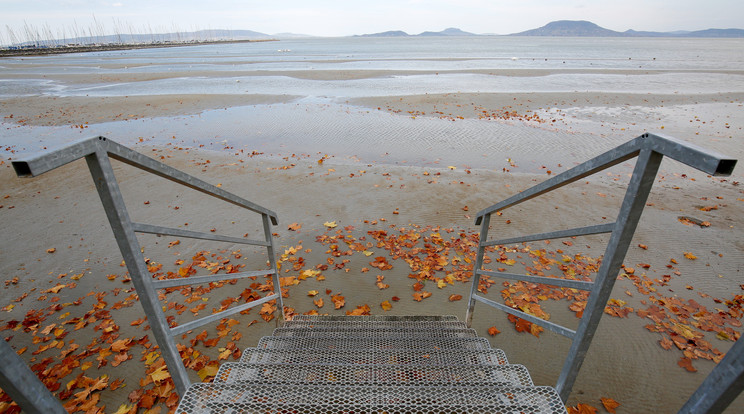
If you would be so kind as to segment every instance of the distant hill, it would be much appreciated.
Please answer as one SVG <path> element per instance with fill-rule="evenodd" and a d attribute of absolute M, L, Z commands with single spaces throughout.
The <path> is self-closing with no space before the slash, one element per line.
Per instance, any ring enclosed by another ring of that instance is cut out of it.
<path fill-rule="evenodd" d="M 696 31 L 685 31 L 663 32 L 642 31 L 628 30 L 624 32 L 615 31 L 600 27 L 594 23 L 586 21 L 578 21 L 562 20 L 551 22 L 542 27 L 518 33 L 511 34 L 510 36 L 562 36 L 585 37 L 674 37 L 719 38 L 740 38 L 744 37 L 744 30 L 740 29 L 711 29 Z"/>
<path fill-rule="evenodd" d="M 468 32 L 463 31 L 457 28 L 448 28 L 442 31 L 438 32 L 424 31 L 417 36 L 474 36 L 475 34 Z"/>
<path fill-rule="evenodd" d="M 539 28 L 513 34 L 515 36 L 580 36 L 597 37 L 622 36 L 622 33 L 603 28 L 591 22 L 585 21 L 576 21 L 563 20 L 551 22 L 544 26 Z"/>
<path fill-rule="evenodd" d="M 403 31 L 389 31 L 378 33 L 358 35 L 360 37 L 398 37 L 421 36 L 473 36 L 477 34 L 475 34 L 463 31 L 457 28 L 448 28 L 439 32 L 426 31 L 416 35 L 411 35 Z"/>
<path fill-rule="evenodd" d="M 403 31 L 387 31 L 385 32 L 375 33 L 371 34 L 355 35 L 358 37 L 405 37 L 412 36 L 407 33 Z"/>

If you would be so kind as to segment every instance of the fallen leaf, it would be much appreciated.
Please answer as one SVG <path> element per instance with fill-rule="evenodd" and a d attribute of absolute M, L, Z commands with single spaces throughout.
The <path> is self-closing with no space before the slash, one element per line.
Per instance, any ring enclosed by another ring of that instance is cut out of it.
<path fill-rule="evenodd" d="M 56 252 L 56 248 L 50 248 L 46 250 L 46 252 L 52 254 L 50 253 L 54 253 Z"/>
<path fill-rule="evenodd" d="M 494 336 L 500 333 L 500 332 L 496 327 L 492 326 L 493 327 L 488 328 L 488 334 L 492 336 Z"/>
<path fill-rule="evenodd" d="M 302 227 L 302 225 L 298 223 L 294 222 L 296 223 L 293 223 L 288 226 L 288 230 L 295 231 L 297 231 L 301 229 Z"/>
<path fill-rule="evenodd" d="M 691 260 L 695 260 L 698 258 L 695 255 L 690 252 L 684 252 L 684 257 Z"/>
<path fill-rule="evenodd" d="M 380 304 L 383 310 L 388 311 L 393 308 L 392 307 L 392 306 L 388 300 L 384 301 Z"/>
<path fill-rule="evenodd" d="M 616 401 L 610 398 L 606 398 L 602 397 L 603 398 L 600 398 L 603 405 L 608 412 L 612 414 L 615 414 L 615 410 L 620 404 Z"/>
<path fill-rule="evenodd" d="M 683 368 L 690 372 L 695 372 L 698 370 L 692 366 L 692 362 L 690 358 L 684 357 L 678 361 L 678 365 Z"/>
<path fill-rule="evenodd" d="M 454 294 L 450 295 L 449 298 L 448 298 L 450 302 L 457 301 L 458 301 L 462 299 L 462 295 L 456 294 Z"/>
<path fill-rule="evenodd" d="M 585 404 L 578 404 L 577 406 L 573 407 L 567 407 L 567 410 L 569 414 L 595 414 L 599 411 L 595 407 Z"/>
<path fill-rule="evenodd" d="M 219 364 L 215 363 L 206 366 L 197 372 L 203 383 L 208 377 L 214 377 L 217 373 L 219 370 Z"/>
<path fill-rule="evenodd" d="M 337 227 L 337 225 L 335 221 L 331 221 L 333 222 L 326 222 L 325 221 L 324 226 L 328 228 L 333 228 Z"/>

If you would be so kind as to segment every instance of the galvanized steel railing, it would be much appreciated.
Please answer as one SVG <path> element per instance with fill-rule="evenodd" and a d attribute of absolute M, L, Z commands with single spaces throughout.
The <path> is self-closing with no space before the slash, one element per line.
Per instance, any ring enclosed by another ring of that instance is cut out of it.
<path fill-rule="evenodd" d="M 737 161 L 725 156 L 673 138 L 647 133 L 603 154 L 479 212 L 475 222 L 480 228 L 480 239 L 466 318 L 467 326 L 471 325 L 476 301 L 486 304 L 565 336 L 573 341 L 556 386 L 563 401 L 567 400 L 611 293 L 662 160 L 664 156 L 671 158 L 711 175 L 726 176 L 731 174 Z M 636 157 L 638 158 L 616 221 L 611 223 L 498 240 L 488 240 L 491 215 Z M 531 241 L 590 235 L 602 233 L 611 233 L 601 266 L 593 282 L 533 276 L 483 270 L 483 260 L 486 248 L 490 246 L 521 243 Z M 576 331 L 534 316 L 477 294 L 481 276 L 488 276 L 590 291 L 589 299 Z"/>
<path fill-rule="evenodd" d="M 174 337 L 202 325 L 276 299 L 282 319 L 284 310 L 270 225 L 277 225 L 277 217 L 275 213 L 240 197 L 132 150 L 103 137 L 96 137 L 77 142 L 60 149 L 31 158 L 11 162 L 18 177 L 34 177 L 81 158 L 85 158 L 115 237 L 135 288 L 149 321 L 155 339 L 161 350 L 169 371 L 179 394 L 183 396 L 191 382 L 176 346 Z M 264 232 L 264 240 L 250 240 L 211 233 L 203 233 L 134 222 L 130 219 L 111 164 L 110 159 L 114 159 L 161 177 L 261 215 Z M 155 280 L 151 277 L 135 233 L 147 233 L 266 247 L 271 269 L 235 273 L 162 280 Z M 170 328 L 159 300 L 157 290 L 166 288 L 258 276 L 272 274 L 274 293 L 259 299 Z"/>

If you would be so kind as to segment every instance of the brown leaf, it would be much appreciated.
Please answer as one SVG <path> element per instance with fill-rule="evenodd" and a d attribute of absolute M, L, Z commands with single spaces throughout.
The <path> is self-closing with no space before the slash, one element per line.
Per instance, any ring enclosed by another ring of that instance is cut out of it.
<path fill-rule="evenodd" d="M 678 365 L 683 368 L 690 372 L 696 372 L 697 370 L 692 366 L 692 362 L 690 358 L 684 357 L 678 361 Z"/>

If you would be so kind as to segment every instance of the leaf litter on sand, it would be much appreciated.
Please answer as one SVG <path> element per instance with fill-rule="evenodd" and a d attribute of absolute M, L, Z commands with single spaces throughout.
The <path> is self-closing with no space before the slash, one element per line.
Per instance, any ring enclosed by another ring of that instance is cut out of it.
<path fill-rule="evenodd" d="M 108 405 L 124 413 L 161 407 L 173 411 L 178 398 L 159 351 L 147 334 L 146 318 L 117 324 L 115 310 L 137 305 L 137 296 L 129 284 L 104 292 L 93 292 L 71 303 L 51 302 L 59 293 L 76 289 L 72 282 L 58 284 L 42 293 L 47 305 L 28 311 L 23 320 L 9 320 L 3 328 L 32 339 L 33 369 L 51 390 L 59 395 L 71 412 L 84 412 L 104 404 L 106 394 L 122 387 L 128 390 L 128 402 Z M 406 300 L 390 295 L 375 311 L 367 304 L 355 304 L 349 309 L 344 294 L 316 287 L 328 277 L 346 273 L 350 267 L 363 270 L 358 274 L 382 293 L 397 281 L 384 276 L 394 271 L 408 273 L 411 291 L 410 301 L 422 301 L 433 296 L 433 292 L 470 281 L 479 238 L 477 233 L 453 228 L 390 225 L 361 232 L 350 226 L 342 227 L 336 221 L 323 223 L 323 233 L 316 234 L 314 243 L 325 247 L 326 260 L 312 262 L 302 256 L 316 249 L 303 248 L 302 243 L 286 247 L 278 261 L 282 294 L 287 299 L 297 286 L 300 297 L 310 297 L 311 307 L 300 311 L 306 314 L 337 311 L 354 316 L 393 310 L 392 302 Z M 658 288 L 667 284 L 672 276 L 668 274 L 654 280 L 641 271 L 651 268 L 650 264 L 640 263 L 635 269 L 625 266 L 620 278 L 632 284 L 639 295 L 624 289 L 628 297 L 636 297 L 646 307 L 630 307 L 626 301 L 613 298 L 604 311 L 611 316 L 625 318 L 635 315 L 652 322 L 645 328 L 660 335 L 659 346 L 666 350 L 680 352 L 680 368 L 693 371 L 692 360 L 703 358 L 718 362 L 723 355 L 706 338 L 706 332 L 713 333 L 719 341 L 734 341 L 739 338 L 744 299 L 740 294 L 728 299 L 714 299 L 723 309 L 710 310 L 694 300 L 661 296 Z M 483 261 L 485 269 L 578 280 L 590 280 L 601 264 L 601 259 L 556 249 L 537 248 L 525 244 L 518 246 L 490 246 Z M 179 351 L 187 367 L 205 381 L 213 377 L 219 360 L 239 359 L 242 333 L 234 328 L 245 328 L 258 322 L 252 318 L 249 323 L 241 318 L 224 318 L 216 327 L 199 332 L 190 340 L 179 339 Z M 506 305 L 541 319 L 549 320 L 551 316 L 543 305 L 548 301 L 566 301 L 566 308 L 580 318 L 588 299 L 588 292 L 520 281 L 497 281 L 489 277 L 479 279 L 478 289 L 483 295 L 494 288 Z M 203 300 L 212 295 L 213 286 L 165 289 L 163 295 L 167 298 L 180 294 L 183 300 L 166 300 L 165 307 L 177 316 L 188 311 L 197 315 L 258 299 L 273 289 L 273 283 L 267 278 L 251 280 L 250 287 L 220 300 L 219 307 L 208 308 Z M 147 261 L 154 278 L 180 278 L 195 275 L 197 271 L 228 274 L 242 271 L 236 259 L 200 251 L 189 261 L 178 260 L 174 271 L 165 271 L 162 264 Z M 141 364 L 146 375 L 138 381 L 123 381 L 105 367 L 122 364 Z M 516 331 L 539 337 L 544 329 L 519 317 L 508 316 Z M 277 303 L 273 301 L 265 303 L 252 312 L 259 320 L 274 323 Z M 67 339 L 67 333 L 78 331 L 92 331 L 93 340 L 87 346 Z M 90 311 L 70 314 L 69 310 L 92 301 Z M 459 301 L 463 296 L 444 291 L 448 301 Z M 670 274 L 681 275 L 673 259 L 668 266 Z M 122 335 L 123 325 L 134 329 L 137 335 Z M 84 403 L 74 396 L 86 394 L 92 398 Z M 120 295 L 124 299 L 110 304 L 106 299 Z M 118 284 L 128 278 L 115 276 L 110 282 Z M 501 332 L 494 326 L 487 331 L 490 336 Z M 289 320 L 296 312 L 289 307 L 285 313 Z M 107 377 L 90 374 L 101 370 L 108 372 Z M 310 291 L 297 285 L 315 283 Z M 568 240 L 560 244 L 570 249 L 574 244 Z M 333 303 L 333 309 L 324 306 L 327 299 Z M 378 272 L 367 275 L 370 266 Z M 576 409 L 588 409 L 589 405 L 579 405 Z M 222 286 L 234 286 L 228 279 Z M 212 348 L 216 355 L 205 355 Z M 638 245 L 644 252 L 649 246 Z"/>

